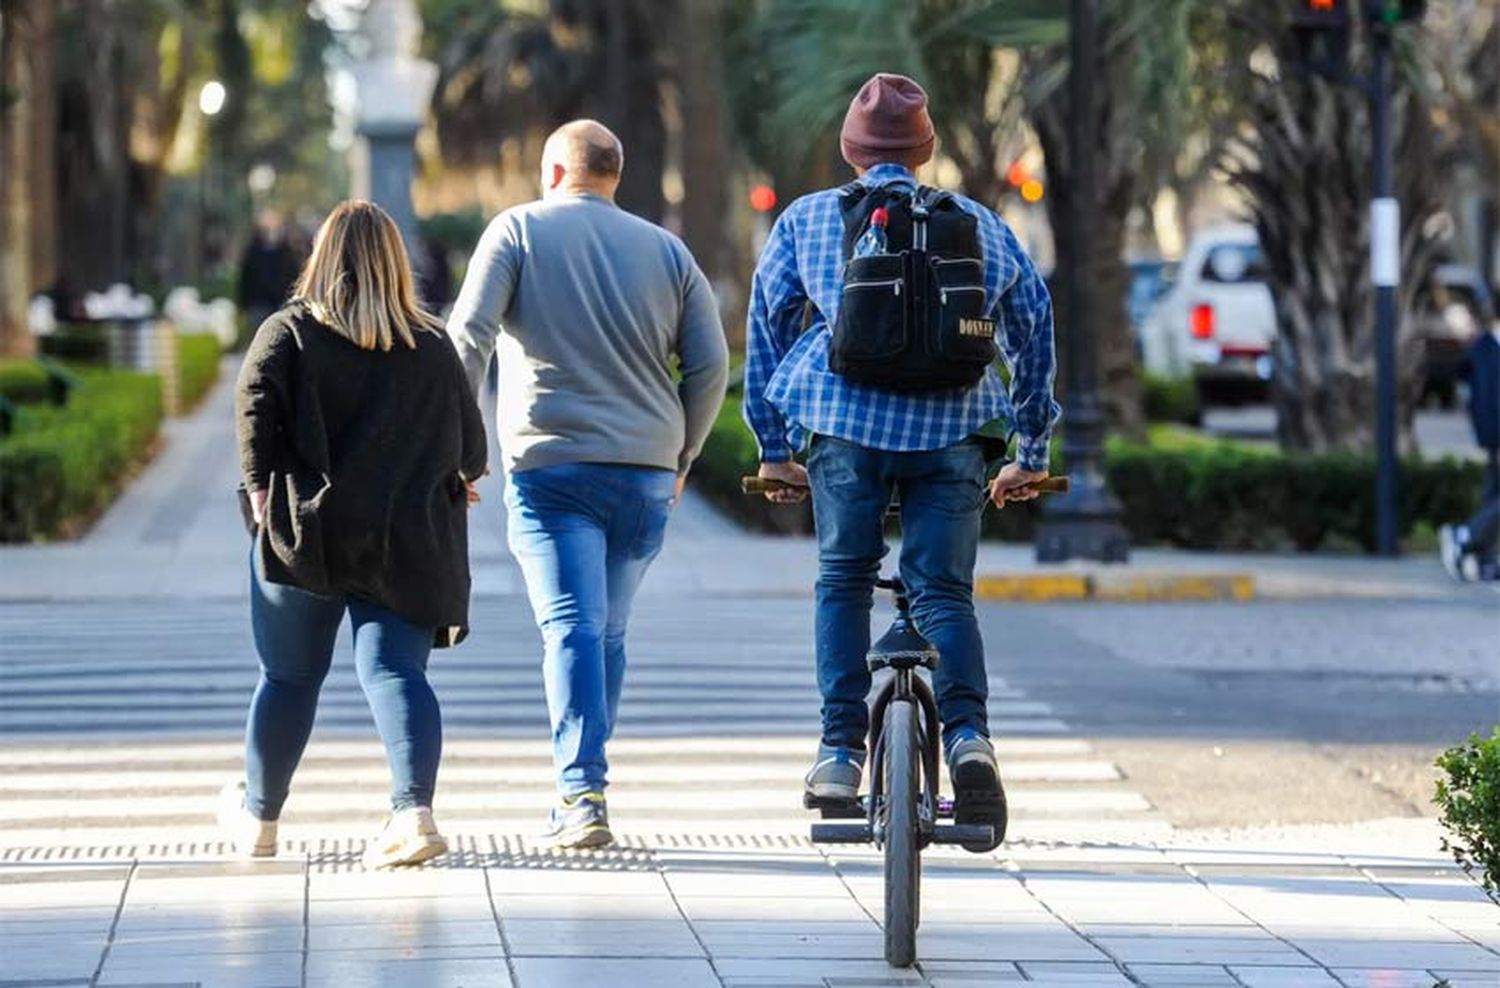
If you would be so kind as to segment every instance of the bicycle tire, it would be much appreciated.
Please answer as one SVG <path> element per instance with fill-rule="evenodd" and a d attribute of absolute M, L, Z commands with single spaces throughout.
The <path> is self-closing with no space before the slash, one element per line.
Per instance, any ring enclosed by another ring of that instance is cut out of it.
<path fill-rule="evenodd" d="M 887 708 L 883 730 L 885 791 L 884 811 L 885 931 L 885 953 L 887 962 L 894 967 L 908 967 L 915 961 L 915 941 L 918 918 L 920 873 L 918 803 L 921 786 L 914 704 L 907 700 L 895 700 Z"/>

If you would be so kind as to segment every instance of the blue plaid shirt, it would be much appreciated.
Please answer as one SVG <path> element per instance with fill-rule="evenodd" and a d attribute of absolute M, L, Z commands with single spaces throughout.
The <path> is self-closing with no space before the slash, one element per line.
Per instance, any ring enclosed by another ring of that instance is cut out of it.
<path fill-rule="evenodd" d="M 1055 367 L 1051 302 L 1043 280 L 1007 225 L 992 211 L 964 197 L 955 197 L 977 220 L 984 261 L 987 314 L 998 324 L 997 343 L 1012 376 L 1009 394 L 993 366 L 973 388 L 929 393 L 897 393 L 854 384 L 829 369 L 830 325 L 836 320 L 842 292 L 842 224 L 839 189 L 829 189 L 797 199 L 778 219 L 761 254 L 752 283 L 748 333 L 744 417 L 759 442 L 762 462 L 787 461 L 811 434 L 828 435 L 871 448 L 895 451 L 931 450 L 955 444 L 998 419 L 1017 437 L 1016 460 L 1028 470 L 1047 468 L 1049 437 L 1060 411 L 1051 394 Z M 916 184 L 912 173 L 900 165 L 883 163 L 867 171 L 860 179 L 865 185 Z M 810 326 L 803 333 L 804 307 L 809 300 L 816 309 Z"/>

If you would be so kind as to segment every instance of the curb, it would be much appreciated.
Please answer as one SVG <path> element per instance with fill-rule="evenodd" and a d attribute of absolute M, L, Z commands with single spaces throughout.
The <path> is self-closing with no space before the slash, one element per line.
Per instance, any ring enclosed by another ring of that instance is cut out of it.
<path fill-rule="evenodd" d="M 1255 578 L 1245 574 L 1196 574 L 1135 572 L 1126 574 L 994 574 L 976 578 L 974 592 L 977 599 L 1021 603 L 1040 603 L 1064 601 L 1161 602 L 1203 601 L 1248 601 L 1256 598 Z"/>

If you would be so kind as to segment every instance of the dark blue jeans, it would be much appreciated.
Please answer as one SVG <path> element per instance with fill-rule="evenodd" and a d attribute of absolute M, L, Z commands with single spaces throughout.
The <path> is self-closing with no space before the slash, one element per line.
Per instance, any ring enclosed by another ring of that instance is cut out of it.
<path fill-rule="evenodd" d="M 626 664 L 625 639 L 633 599 L 640 582 L 662 546 L 674 496 L 675 474 L 666 470 L 607 464 L 569 464 L 516 471 L 507 480 L 508 541 L 524 576 L 533 613 L 544 642 L 543 667 L 559 788 L 563 796 L 602 791 L 607 783 L 606 744 L 614 730 Z"/>
<path fill-rule="evenodd" d="M 902 539 L 900 574 L 908 590 L 914 624 L 942 655 L 933 677 L 945 742 L 963 728 L 987 735 L 987 682 L 982 642 L 973 606 L 972 586 L 982 510 L 986 497 L 984 453 L 978 442 L 969 440 L 934 451 L 893 452 L 867 448 L 820 435 L 814 440 L 808 462 L 820 556 L 815 629 L 818 678 L 823 700 L 823 742 L 828 745 L 863 747 L 868 728 L 867 696 L 872 680 L 865 661 L 870 645 L 873 588 L 886 547 L 882 527 L 894 491 L 900 494 Z"/>
<path fill-rule="evenodd" d="M 351 621 L 357 673 L 387 753 L 392 777 L 392 805 L 395 810 L 432 805 L 441 750 L 441 721 L 438 703 L 425 675 L 435 629 L 414 624 L 371 602 L 312 594 L 291 586 L 264 581 L 252 560 L 251 613 L 253 634 L 262 672 L 248 715 L 246 759 L 247 809 L 260 820 L 277 820 L 313 727 L 320 688 L 330 668 L 337 631 L 347 611 Z"/>

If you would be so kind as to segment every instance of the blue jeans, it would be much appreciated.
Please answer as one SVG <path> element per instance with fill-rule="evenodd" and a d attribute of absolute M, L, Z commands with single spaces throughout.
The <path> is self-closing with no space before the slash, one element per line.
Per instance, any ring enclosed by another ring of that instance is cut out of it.
<path fill-rule="evenodd" d="M 262 672 L 248 715 L 246 755 L 246 808 L 262 821 L 278 819 L 313 726 L 320 689 L 330 667 L 337 633 L 346 611 L 351 619 L 357 674 L 387 753 L 392 777 L 392 805 L 395 810 L 432 805 L 442 744 L 439 704 L 425 676 L 435 628 L 418 626 L 371 602 L 314 594 L 289 586 L 265 581 L 252 560 L 251 620 Z"/>
<path fill-rule="evenodd" d="M 521 568 L 544 647 L 543 666 L 559 790 L 564 797 L 604 789 L 607 779 L 606 745 L 614 730 L 626 663 L 625 638 L 633 597 L 650 563 L 660 551 L 674 498 L 675 474 L 667 470 L 607 464 L 566 464 L 512 472 L 505 487 L 509 545 Z"/>
<path fill-rule="evenodd" d="M 823 744 L 863 748 L 868 728 L 867 696 L 872 680 L 865 661 L 870 645 L 873 588 L 886 547 L 882 528 L 893 491 L 900 492 L 902 540 L 900 574 L 908 590 L 914 625 L 942 654 L 933 679 L 946 744 L 963 731 L 987 735 L 987 683 L 982 642 L 973 606 L 972 586 L 982 510 L 986 497 L 984 453 L 973 439 L 933 451 L 893 452 L 867 448 L 820 435 L 814 440 L 808 462 L 820 556 L 820 573 L 816 588 L 815 636 L 819 687 L 823 696 Z"/>

